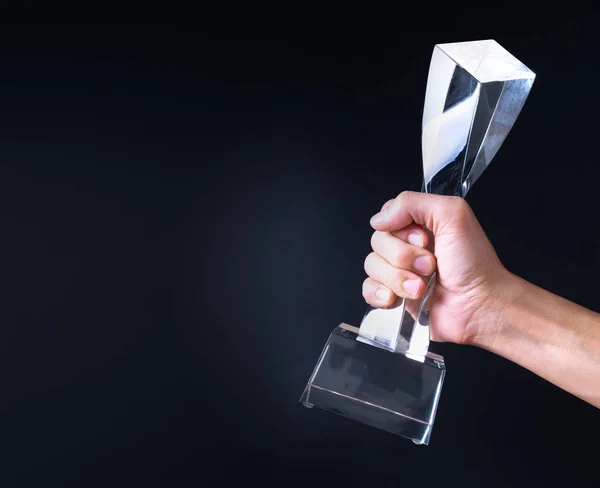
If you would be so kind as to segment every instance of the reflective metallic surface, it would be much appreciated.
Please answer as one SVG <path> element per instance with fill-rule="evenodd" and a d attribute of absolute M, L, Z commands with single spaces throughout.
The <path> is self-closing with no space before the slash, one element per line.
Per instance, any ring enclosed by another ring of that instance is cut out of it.
<path fill-rule="evenodd" d="M 432 55 L 428 77 L 422 121 L 423 192 L 464 197 L 492 160 L 514 124 L 527 98 L 536 75 L 495 41 L 485 40 L 436 45 Z M 435 273 L 429 280 L 426 292 L 419 307 L 416 320 L 405 312 L 406 302 L 400 300 L 392 310 L 368 309 L 360 327 L 360 336 L 381 346 L 410 354 L 414 359 L 427 353 L 429 345 L 429 327 L 428 304 L 436 279 Z"/>

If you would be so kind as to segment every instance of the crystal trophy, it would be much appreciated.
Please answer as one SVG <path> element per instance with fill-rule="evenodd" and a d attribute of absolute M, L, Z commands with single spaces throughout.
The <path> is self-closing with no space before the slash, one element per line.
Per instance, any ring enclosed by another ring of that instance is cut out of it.
<path fill-rule="evenodd" d="M 391 309 L 368 308 L 359 328 L 343 323 L 332 331 L 303 392 L 300 401 L 306 407 L 317 407 L 412 440 L 416 444 L 425 445 L 429 443 L 446 371 L 444 358 L 429 351 L 429 303 L 436 281 L 436 272 L 428 280 L 424 297 L 413 307 L 407 307 L 406 300 L 399 300 Z M 464 197 L 492 160 L 517 119 L 533 85 L 535 74 L 494 40 L 435 44 L 428 73 L 422 122 L 423 192 Z"/>

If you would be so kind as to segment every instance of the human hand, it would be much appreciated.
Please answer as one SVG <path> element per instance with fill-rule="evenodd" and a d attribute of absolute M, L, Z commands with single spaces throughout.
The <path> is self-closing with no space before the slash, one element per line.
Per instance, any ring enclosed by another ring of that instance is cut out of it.
<path fill-rule="evenodd" d="M 493 319 L 497 309 L 491 306 L 497 302 L 499 289 L 512 279 L 513 275 L 504 268 L 467 202 L 460 197 L 444 196 L 413 192 L 403 192 L 396 198 L 387 202 L 371 220 L 371 224 L 375 231 L 371 240 L 373 251 L 365 260 L 365 270 L 368 276 L 363 285 L 363 295 L 368 304 L 378 308 L 390 308 L 399 297 L 407 299 L 407 309 L 413 316 L 426 287 L 422 276 L 429 276 L 437 269 L 437 283 L 429 303 L 431 340 L 469 344 L 479 332 L 480 326 Z M 434 254 L 426 248 L 431 244 L 429 235 L 423 226 L 434 235 Z"/>

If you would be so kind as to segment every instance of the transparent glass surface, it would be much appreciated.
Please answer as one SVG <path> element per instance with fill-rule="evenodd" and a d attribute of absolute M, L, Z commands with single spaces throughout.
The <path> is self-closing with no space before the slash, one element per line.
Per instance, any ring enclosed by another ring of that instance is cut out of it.
<path fill-rule="evenodd" d="M 359 328 L 342 324 L 332 332 L 300 400 L 307 407 L 317 407 L 413 440 L 417 445 L 429 442 L 446 370 L 443 358 L 430 352 L 429 310 L 437 277 L 435 272 L 428 280 L 424 297 L 407 308 L 405 300 L 400 300 L 390 309 L 368 308 Z M 536 75 L 494 40 L 438 44 L 433 49 L 426 89 L 422 123 L 423 192 L 464 197 L 493 159 L 512 128 L 524 105 Z"/>
<path fill-rule="evenodd" d="M 511 130 L 525 103 L 535 79 L 534 73 L 494 40 L 438 44 L 433 51 L 427 81 L 422 122 L 422 136 L 423 192 L 444 195 L 464 197 L 488 166 Z M 369 307 L 360 326 L 360 336 L 393 350 L 408 347 L 412 354 L 423 356 L 429 349 L 429 300 L 433 293 L 437 275 L 433 274 L 429 279 L 426 292 L 414 315 L 405 314 L 406 302 L 401 299 L 393 309 L 383 310 Z"/>
<path fill-rule="evenodd" d="M 512 128 L 524 105 L 535 79 L 535 74 L 494 40 L 484 40 L 436 45 L 433 52 L 428 77 L 422 123 L 422 154 L 425 191 L 431 193 L 464 197 L 492 160 Z"/>
<path fill-rule="evenodd" d="M 342 323 L 329 336 L 322 353 L 302 395 L 301 402 L 308 407 L 317 407 L 412 440 L 417 444 L 428 444 L 439 400 L 445 373 L 444 359 L 440 356 L 429 353 L 422 362 L 357 340 L 357 328 Z"/>

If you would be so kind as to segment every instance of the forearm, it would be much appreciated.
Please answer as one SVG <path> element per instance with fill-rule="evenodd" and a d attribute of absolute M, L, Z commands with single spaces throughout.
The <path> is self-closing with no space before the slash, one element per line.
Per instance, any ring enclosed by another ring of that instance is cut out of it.
<path fill-rule="evenodd" d="M 507 285 L 499 294 L 499 299 L 482 318 L 470 343 L 502 356 L 528 369 L 563 389 L 600 408 L 600 315 L 510 274 Z"/>

